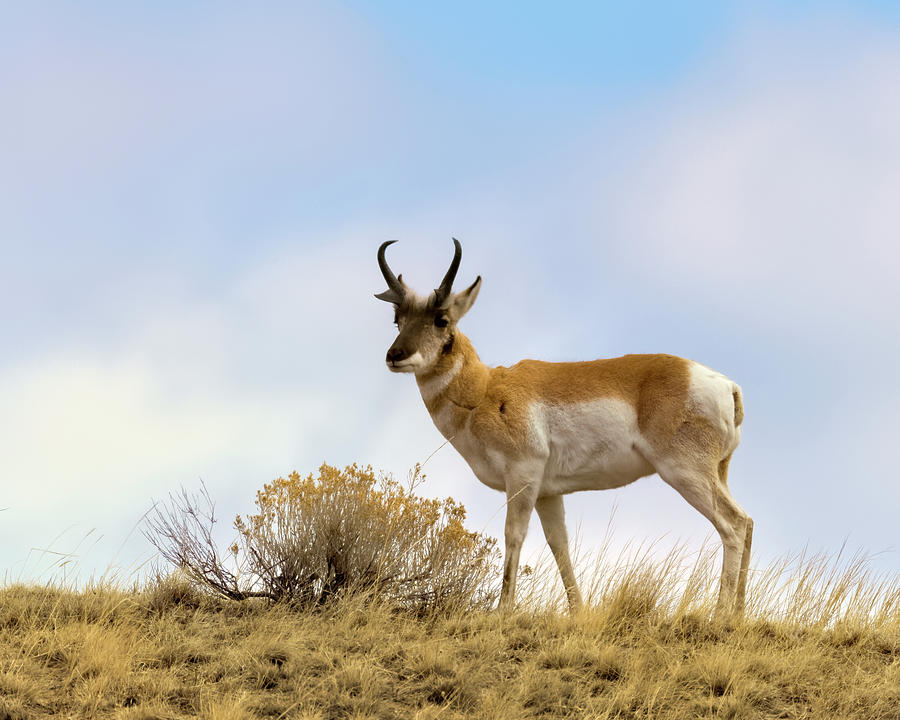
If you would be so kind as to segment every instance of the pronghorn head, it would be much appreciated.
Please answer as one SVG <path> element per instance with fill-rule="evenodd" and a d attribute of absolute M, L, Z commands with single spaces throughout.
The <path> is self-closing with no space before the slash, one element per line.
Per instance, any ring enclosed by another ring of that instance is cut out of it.
<path fill-rule="evenodd" d="M 462 292 L 452 294 L 452 285 L 459 267 L 462 253 L 460 244 L 454 237 L 455 253 L 449 269 L 439 287 L 426 297 L 419 296 L 402 281 L 402 274 L 396 277 L 385 260 L 385 250 L 393 241 L 383 242 L 378 251 L 378 264 L 390 289 L 374 297 L 393 304 L 395 311 L 394 321 L 400 333 L 387 352 L 386 362 L 390 371 L 422 373 L 432 368 L 441 356 L 451 352 L 455 341 L 457 323 L 473 304 L 479 292 L 481 281 L 480 275 L 472 285 Z"/>

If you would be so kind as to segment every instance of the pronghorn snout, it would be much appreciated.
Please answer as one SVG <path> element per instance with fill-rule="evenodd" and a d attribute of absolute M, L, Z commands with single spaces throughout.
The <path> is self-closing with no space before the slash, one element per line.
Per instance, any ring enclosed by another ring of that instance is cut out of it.
<path fill-rule="evenodd" d="M 386 362 L 389 369 L 393 372 L 415 372 L 425 364 L 421 354 L 418 351 L 412 352 L 401 346 L 393 346 L 387 351 Z"/>
<path fill-rule="evenodd" d="M 400 347 L 391 347 L 387 353 L 386 360 L 388 364 L 392 364 L 403 361 L 407 357 L 408 353 Z"/>

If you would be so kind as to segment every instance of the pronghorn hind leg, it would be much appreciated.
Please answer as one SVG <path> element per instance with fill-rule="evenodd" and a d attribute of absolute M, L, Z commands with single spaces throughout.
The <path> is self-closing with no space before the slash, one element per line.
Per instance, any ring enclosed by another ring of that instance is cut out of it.
<path fill-rule="evenodd" d="M 751 552 L 753 529 L 753 520 L 744 513 L 744 537 L 734 605 L 734 612 L 737 616 L 743 613 L 746 605 L 746 590 Z M 728 494 L 735 506 L 739 507 L 730 494 L 727 483 L 729 465 L 732 455 L 730 454 L 718 464 L 718 474 L 722 492 Z"/>
<path fill-rule="evenodd" d="M 678 472 L 660 471 L 661 477 L 712 523 L 719 535 L 723 546 L 723 562 L 716 613 L 717 617 L 729 616 L 735 611 L 738 594 L 740 570 L 742 565 L 747 515 L 736 502 L 723 484 L 719 483 L 719 476 L 714 467 L 710 469 L 687 470 L 682 469 Z"/>
<path fill-rule="evenodd" d="M 753 519 L 748 517 L 746 519 L 744 545 L 739 574 L 737 590 L 734 610 L 736 614 L 742 614 L 745 608 L 746 602 L 746 590 L 751 552 L 751 548 L 753 531 Z"/>
<path fill-rule="evenodd" d="M 567 596 L 570 610 L 572 614 L 582 608 L 583 603 L 573 568 L 569 549 L 564 510 L 563 499 L 561 495 L 538 498 L 535 506 L 544 531 L 545 537 L 557 563 Z"/>

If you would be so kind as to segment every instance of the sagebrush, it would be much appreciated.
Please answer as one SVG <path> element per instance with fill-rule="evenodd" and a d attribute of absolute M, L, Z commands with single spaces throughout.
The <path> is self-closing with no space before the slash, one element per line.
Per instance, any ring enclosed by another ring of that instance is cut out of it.
<path fill-rule="evenodd" d="M 487 607 L 494 601 L 497 553 L 495 539 L 464 528 L 465 508 L 451 498 L 441 500 L 422 498 L 414 492 L 424 480 L 420 465 L 414 468 L 405 487 L 392 478 L 356 464 L 340 469 L 323 463 L 317 476 L 294 473 L 266 484 L 256 495 L 256 513 L 235 518 L 236 539 L 223 553 L 212 535 L 216 520 L 213 501 L 205 490 L 193 495 L 184 491 L 156 509 L 148 520 L 147 536 L 165 559 L 198 585 L 231 599 L 259 597 L 305 604 L 323 604 L 349 591 L 369 593 L 374 599 L 422 609 L 455 606 Z"/>

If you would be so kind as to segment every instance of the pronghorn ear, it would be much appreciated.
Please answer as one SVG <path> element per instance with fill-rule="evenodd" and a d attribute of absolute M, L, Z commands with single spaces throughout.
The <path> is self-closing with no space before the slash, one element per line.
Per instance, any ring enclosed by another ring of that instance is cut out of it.
<path fill-rule="evenodd" d="M 397 310 L 402 303 L 405 293 L 408 292 L 408 288 L 402 279 L 402 274 L 397 276 L 396 280 L 399 284 L 400 288 L 391 288 L 381 293 L 375 295 L 376 299 L 392 303 Z"/>
<path fill-rule="evenodd" d="M 479 275 L 474 283 L 465 290 L 452 295 L 447 304 L 447 309 L 455 323 L 468 312 L 478 295 L 481 284 L 481 278 Z"/>

